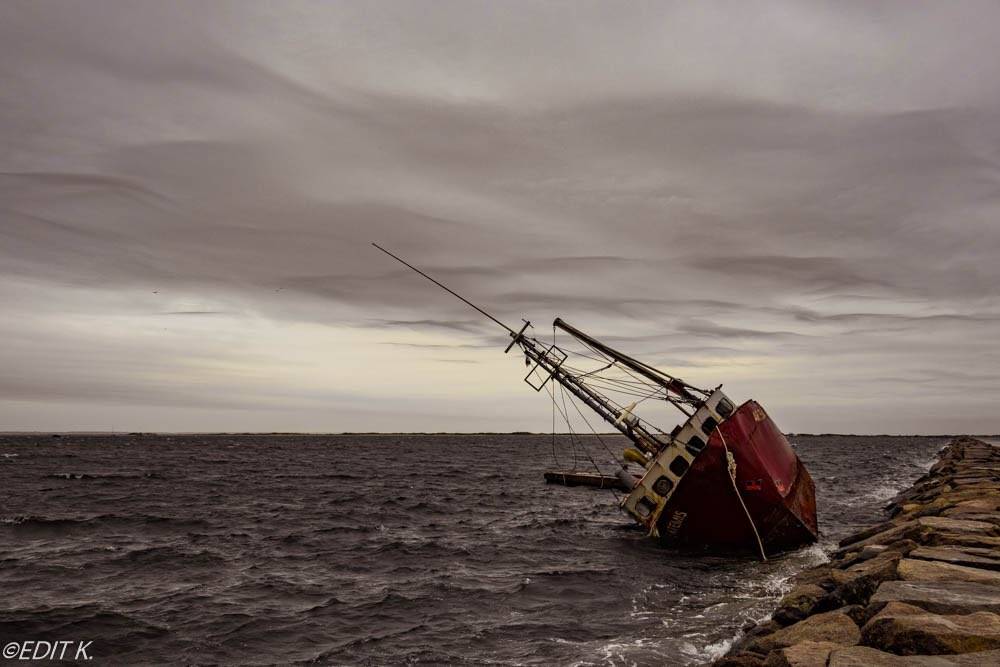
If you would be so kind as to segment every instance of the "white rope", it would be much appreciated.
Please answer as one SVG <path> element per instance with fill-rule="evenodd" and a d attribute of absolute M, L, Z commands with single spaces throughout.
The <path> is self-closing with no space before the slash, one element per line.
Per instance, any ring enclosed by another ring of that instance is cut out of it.
<path fill-rule="evenodd" d="M 720 428 L 716 427 L 722 441 L 725 451 L 727 462 L 728 470 L 735 493 L 741 504 L 758 543 L 761 557 L 763 561 L 767 561 L 767 559 L 761 539 L 752 517 L 739 491 L 736 479 L 736 463 L 734 458 L 728 447 Z"/>

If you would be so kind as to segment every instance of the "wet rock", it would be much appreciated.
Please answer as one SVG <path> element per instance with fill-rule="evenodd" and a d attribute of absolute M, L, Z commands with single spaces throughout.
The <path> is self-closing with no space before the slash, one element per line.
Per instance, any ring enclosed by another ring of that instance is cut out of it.
<path fill-rule="evenodd" d="M 854 621 L 856 625 L 861 626 L 863 622 L 868 620 L 868 616 L 866 612 L 866 607 L 859 605 L 848 605 L 850 606 L 845 606 L 839 609 L 840 612 L 845 614 Z"/>
<path fill-rule="evenodd" d="M 940 615 L 923 612 L 918 614 L 906 609 L 901 613 L 893 605 L 889 605 L 862 628 L 862 643 L 869 646 L 875 646 L 899 655 L 927 655 L 965 653 L 1000 648 L 1000 615 L 988 612 L 980 612 L 964 615 Z"/>
<path fill-rule="evenodd" d="M 1000 550 L 968 548 L 964 549 L 949 547 L 927 547 L 923 546 L 913 550 L 908 554 L 909 558 L 934 561 L 939 561 L 952 564 L 991 570 L 1000 570 Z"/>
<path fill-rule="evenodd" d="M 832 579 L 831 573 L 832 567 L 828 564 L 821 564 L 803 571 L 793 577 L 792 581 L 797 585 L 813 584 L 821 587 L 828 591 L 833 589 L 835 585 Z"/>
<path fill-rule="evenodd" d="M 712 663 L 714 667 L 764 667 L 764 658 L 745 654 L 726 656 Z"/>
<path fill-rule="evenodd" d="M 828 594 L 824 588 L 814 584 L 804 584 L 797 586 L 782 598 L 772 616 L 774 620 L 783 626 L 789 625 L 800 621 L 812 613 L 818 602 Z"/>
<path fill-rule="evenodd" d="M 958 581 L 928 582 L 924 581 L 888 581 L 881 584 L 870 600 L 872 604 L 894 602 L 901 602 L 919 607 L 933 613 L 944 614 L 963 614 L 982 611 L 1000 612 L 1000 588 L 970 582 Z"/>
<path fill-rule="evenodd" d="M 887 508 L 893 519 L 857 532 L 843 540 L 829 563 L 809 569 L 794 578 L 795 587 L 781 601 L 770 622 L 762 627 L 753 628 L 730 653 L 735 665 L 797 666 L 888 666 L 965 667 L 1000 663 L 1000 449 L 968 437 L 955 438 L 941 453 L 931 471 L 893 499 Z"/>
<path fill-rule="evenodd" d="M 759 638 L 769 635 L 782 628 L 782 625 L 777 621 L 772 619 L 761 623 L 757 623 L 744 633 L 729 651 L 730 654 L 734 655 L 748 651 L 753 643 Z M 768 651 L 758 651 L 762 660 L 766 655 Z"/>
<path fill-rule="evenodd" d="M 863 561 L 844 570 L 833 570 L 832 575 L 837 587 L 832 594 L 841 604 L 866 604 L 871 596 L 882 582 L 897 579 L 897 567 L 902 557 L 900 553 L 893 551 L 886 551 L 871 559 Z"/>
<path fill-rule="evenodd" d="M 757 639 L 747 645 L 747 650 L 766 655 L 771 651 L 787 647 L 805 641 L 828 642 L 844 645 L 854 645 L 860 641 L 860 630 L 853 620 L 846 614 L 838 610 L 819 614 L 809 617 L 804 620 Z"/>
<path fill-rule="evenodd" d="M 766 667 L 825 667 L 832 650 L 842 647 L 838 644 L 829 642 L 804 641 L 789 647 L 773 651 L 769 653 L 764 663 Z"/>
<path fill-rule="evenodd" d="M 1000 572 L 992 571 L 935 561 L 912 559 L 902 559 L 898 565 L 899 578 L 906 581 L 942 582 L 961 581 L 970 582 L 1000 586 Z"/>
<path fill-rule="evenodd" d="M 827 667 L 981 667 L 1000 664 L 1000 651 L 995 650 L 957 655 L 909 656 L 898 656 L 865 646 L 853 646 L 855 647 L 839 648 L 831 651 Z"/>

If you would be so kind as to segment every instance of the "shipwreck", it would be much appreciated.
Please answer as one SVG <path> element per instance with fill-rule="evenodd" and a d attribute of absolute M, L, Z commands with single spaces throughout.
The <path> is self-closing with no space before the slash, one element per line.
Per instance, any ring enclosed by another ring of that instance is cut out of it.
<path fill-rule="evenodd" d="M 549 483 L 596 486 L 624 491 L 619 505 L 648 535 L 671 547 L 757 552 L 763 557 L 814 542 L 818 535 L 814 482 L 798 455 L 763 407 L 752 399 L 737 405 L 720 387 L 701 389 L 615 349 L 556 317 L 552 329 L 564 332 L 587 350 L 582 356 L 598 366 L 583 369 L 570 361 L 573 353 L 554 342 L 546 343 L 529 334 L 530 321 L 517 331 L 414 266 L 374 243 L 375 247 L 439 286 L 506 330 L 511 338 L 504 352 L 519 350 L 530 370 L 524 380 L 537 392 L 546 391 L 569 424 L 566 394 L 591 410 L 632 443 L 619 457 L 612 471 L 602 469 L 590 458 L 593 470 L 554 470 L 544 473 Z M 684 415 L 684 420 L 667 432 L 637 413 L 649 403 L 672 406 Z M 556 386 L 564 399 L 559 407 Z"/>

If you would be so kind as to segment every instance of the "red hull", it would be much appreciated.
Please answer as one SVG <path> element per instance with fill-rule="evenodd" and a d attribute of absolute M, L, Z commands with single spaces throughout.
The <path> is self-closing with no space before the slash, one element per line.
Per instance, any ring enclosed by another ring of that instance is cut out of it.
<path fill-rule="evenodd" d="M 768 554 L 815 542 L 818 534 L 814 485 L 812 479 L 787 440 L 760 405 L 748 400 L 718 426 L 736 463 L 736 485 L 746 507 L 741 504 L 728 471 L 725 447 L 718 431 L 713 433 L 703 451 L 698 455 L 666 504 L 657 525 L 660 537 L 666 544 L 690 547 L 703 546 L 735 550 L 758 549 L 756 538 L 747 516 L 748 511 Z"/>

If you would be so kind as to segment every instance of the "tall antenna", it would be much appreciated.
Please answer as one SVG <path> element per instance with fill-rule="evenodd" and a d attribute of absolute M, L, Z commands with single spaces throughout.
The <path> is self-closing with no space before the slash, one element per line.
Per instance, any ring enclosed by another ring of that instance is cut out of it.
<path fill-rule="evenodd" d="M 435 284 L 459 299 L 509 332 L 512 336 L 516 334 L 514 330 L 483 309 L 471 302 L 421 270 L 415 267 L 386 249 L 373 242 L 372 245 L 381 251 Z"/>

